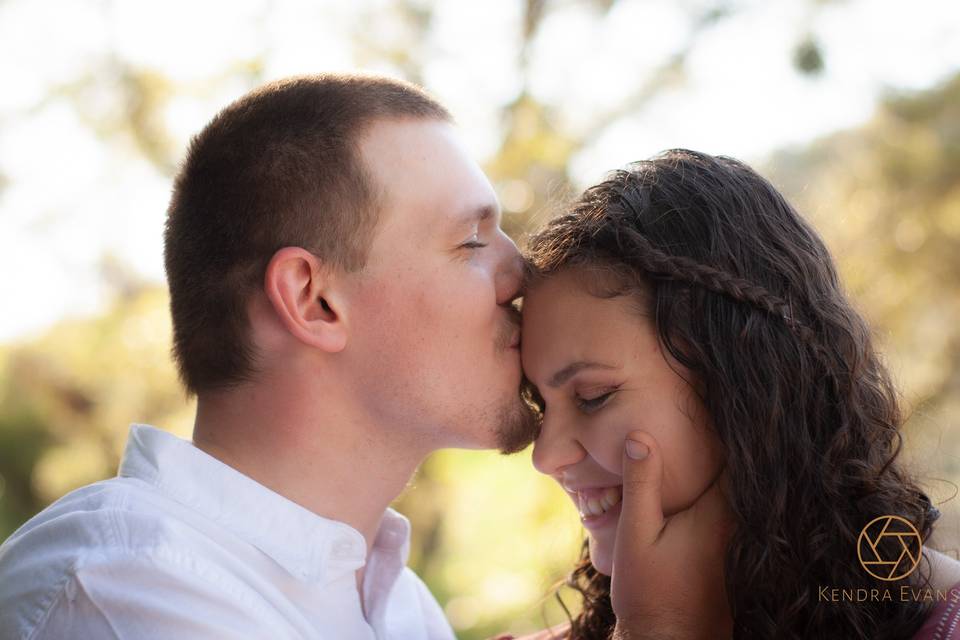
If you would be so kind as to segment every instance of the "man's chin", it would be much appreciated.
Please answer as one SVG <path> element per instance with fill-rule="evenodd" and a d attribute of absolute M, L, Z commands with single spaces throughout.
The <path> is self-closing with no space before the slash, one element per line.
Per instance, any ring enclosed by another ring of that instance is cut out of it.
<path fill-rule="evenodd" d="M 533 442 L 539 434 L 540 427 L 538 415 L 523 400 L 518 397 L 515 403 L 501 411 L 496 427 L 496 447 L 502 454 L 507 455 L 522 451 Z"/>

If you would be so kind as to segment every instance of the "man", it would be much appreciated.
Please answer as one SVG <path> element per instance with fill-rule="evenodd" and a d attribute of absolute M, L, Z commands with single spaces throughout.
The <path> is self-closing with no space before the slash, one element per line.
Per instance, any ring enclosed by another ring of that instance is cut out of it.
<path fill-rule="evenodd" d="M 166 226 L 165 255 L 174 330 L 174 354 L 182 381 L 198 402 L 192 444 L 147 425 L 133 425 L 118 477 L 72 492 L 27 523 L 0 548 L 0 638 L 453 638 L 452 631 L 425 585 L 407 567 L 409 523 L 389 507 L 428 453 L 445 447 L 521 449 L 535 437 L 535 424 L 517 392 L 521 374 L 515 309 L 522 270 L 516 245 L 499 229 L 500 211 L 491 185 L 464 149 L 445 109 L 414 86 L 385 78 L 331 75 L 290 79 L 257 89 L 226 108 L 194 139 L 175 183 Z"/>

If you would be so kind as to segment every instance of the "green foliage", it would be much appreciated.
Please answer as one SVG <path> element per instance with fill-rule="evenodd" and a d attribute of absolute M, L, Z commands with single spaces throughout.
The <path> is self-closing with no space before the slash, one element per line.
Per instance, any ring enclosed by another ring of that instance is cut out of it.
<path fill-rule="evenodd" d="M 71 489 L 115 474 L 130 422 L 136 421 L 162 425 L 185 436 L 192 422 L 192 409 L 179 387 L 168 353 L 171 337 L 165 288 L 154 287 L 132 290 L 117 298 L 110 311 L 99 317 L 65 320 L 35 340 L 6 347 L 0 354 L 0 536 L 5 537 L 30 516 Z"/>
<path fill-rule="evenodd" d="M 909 418 L 905 428 L 905 456 L 945 514 L 935 535 L 942 546 L 955 552 L 960 543 L 960 518 L 951 501 L 960 479 L 960 431 L 956 427 L 960 411 L 960 216 L 960 75 L 940 87 L 917 94 L 889 96 L 865 126 L 828 137 L 802 149 L 775 154 L 767 171 L 825 236 L 840 264 L 844 282 L 873 327 L 903 396 Z"/>
<path fill-rule="evenodd" d="M 528 451 L 507 458 L 494 452 L 446 450 L 435 453 L 425 463 L 395 506 L 410 517 L 418 534 L 413 541 L 411 563 L 433 589 L 455 627 L 471 633 L 463 637 L 485 637 L 509 628 L 516 633 L 532 631 L 565 619 L 552 599 L 544 601 L 552 582 L 568 571 L 577 555 L 583 531 L 568 498 L 554 481 L 534 472 Z"/>

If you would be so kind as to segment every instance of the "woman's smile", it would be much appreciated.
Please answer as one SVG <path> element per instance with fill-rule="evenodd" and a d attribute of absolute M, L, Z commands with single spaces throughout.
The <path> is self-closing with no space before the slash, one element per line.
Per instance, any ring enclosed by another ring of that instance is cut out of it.
<path fill-rule="evenodd" d="M 587 528 L 592 530 L 616 523 L 619 518 L 620 508 L 622 497 L 622 485 L 605 487 L 587 488 L 572 491 L 565 488 L 577 507 L 583 524 Z"/>

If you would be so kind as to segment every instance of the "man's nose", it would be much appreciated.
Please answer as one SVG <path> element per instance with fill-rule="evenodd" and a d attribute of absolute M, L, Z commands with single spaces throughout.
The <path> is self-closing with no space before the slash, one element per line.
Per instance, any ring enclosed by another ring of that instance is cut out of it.
<path fill-rule="evenodd" d="M 585 457 L 586 451 L 576 438 L 572 430 L 565 428 L 561 420 L 556 420 L 546 411 L 542 421 L 540 433 L 535 443 L 532 458 L 533 465 L 540 472 L 546 475 L 555 475 L 565 467 L 577 463 Z"/>

